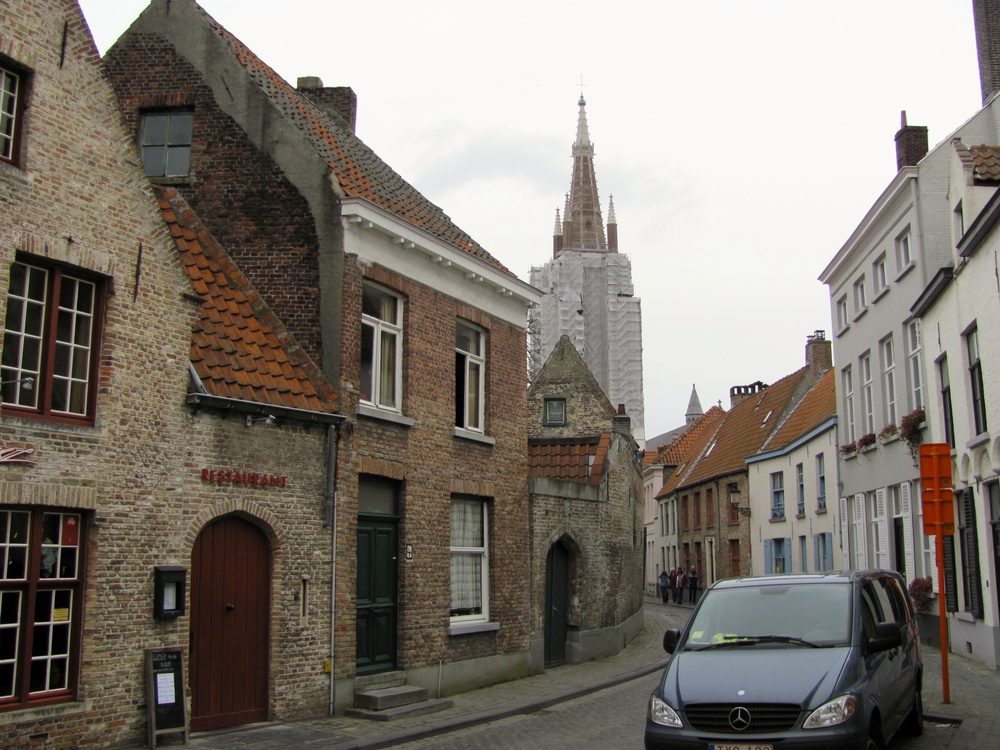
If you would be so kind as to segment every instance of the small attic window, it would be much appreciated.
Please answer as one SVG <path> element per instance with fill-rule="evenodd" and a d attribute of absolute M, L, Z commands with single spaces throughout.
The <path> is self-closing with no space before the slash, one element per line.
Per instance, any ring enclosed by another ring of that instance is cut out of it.
<path fill-rule="evenodd" d="M 710 455 L 717 443 L 717 441 L 713 441 L 708 447 L 705 453 L 706 458 L 709 454 Z"/>
<path fill-rule="evenodd" d="M 765 416 L 762 422 L 762 427 L 767 424 L 768 421 L 773 412 L 773 410 L 769 410 Z"/>
<path fill-rule="evenodd" d="M 563 398 L 547 398 L 544 402 L 544 408 L 543 421 L 544 425 L 566 425 L 566 400 Z"/>

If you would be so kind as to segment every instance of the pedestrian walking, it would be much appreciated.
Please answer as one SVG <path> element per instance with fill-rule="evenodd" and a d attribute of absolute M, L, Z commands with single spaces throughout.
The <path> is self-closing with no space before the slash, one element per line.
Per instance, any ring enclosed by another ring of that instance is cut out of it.
<path fill-rule="evenodd" d="M 669 588 L 669 575 L 666 570 L 662 570 L 659 576 L 659 586 L 663 604 L 668 602 Z"/>
<path fill-rule="evenodd" d="M 678 572 L 676 568 L 671 568 L 669 573 L 668 582 L 670 601 L 675 604 L 677 603 L 676 596 L 676 591 Z"/>
<path fill-rule="evenodd" d="M 676 593 L 676 599 L 678 604 L 683 603 L 684 597 L 684 591 L 687 586 L 687 573 L 679 569 L 678 573 Z"/>
<path fill-rule="evenodd" d="M 696 603 L 698 595 L 698 574 L 695 566 L 692 566 L 690 571 L 687 575 L 687 581 L 689 592 L 689 602 L 692 604 Z"/>

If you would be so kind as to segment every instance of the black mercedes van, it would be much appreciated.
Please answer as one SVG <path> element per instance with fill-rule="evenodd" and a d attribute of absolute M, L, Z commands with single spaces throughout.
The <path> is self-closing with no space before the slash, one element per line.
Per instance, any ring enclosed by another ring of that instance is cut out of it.
<path fill-rule="evenodd" d="M 922 666 L 913 609 L 902 577 L 894 571 L 852 571 L 826 574 L 777 575 L 719 581 L 705 592 L 683 631 L 667 630 L 663 648 L 672 655 L 648 704 L 645 732 L 646 750 L 690 748 L 701 750 L 879 750 L 902 728 L 918 735 L 922 730 Z"/>

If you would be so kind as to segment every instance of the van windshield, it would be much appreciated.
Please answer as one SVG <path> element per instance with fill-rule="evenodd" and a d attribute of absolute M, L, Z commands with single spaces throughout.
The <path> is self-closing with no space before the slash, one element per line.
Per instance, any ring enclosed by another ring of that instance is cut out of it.
<path fill-rule="evenodd" d="M 789 647 L 850 645 L 851 588 L 849 583 L 800 584 L 790 583 L 715 589 L 707 591 L 688 632 L 685 647 L 691 649 L 768 644 Z"/>

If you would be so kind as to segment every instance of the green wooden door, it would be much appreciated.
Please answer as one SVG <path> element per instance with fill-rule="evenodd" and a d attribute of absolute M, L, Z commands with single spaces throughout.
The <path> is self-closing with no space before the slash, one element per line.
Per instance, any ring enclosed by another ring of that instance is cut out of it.
<path fill-rule="evenodd" d="M 396 666 L 397 624 L 397 525 L 395 521 L 362 518 L 358 521 L 357 570 L 357 627 L 356 664 L 358 675 L 393 670 Z"/>

